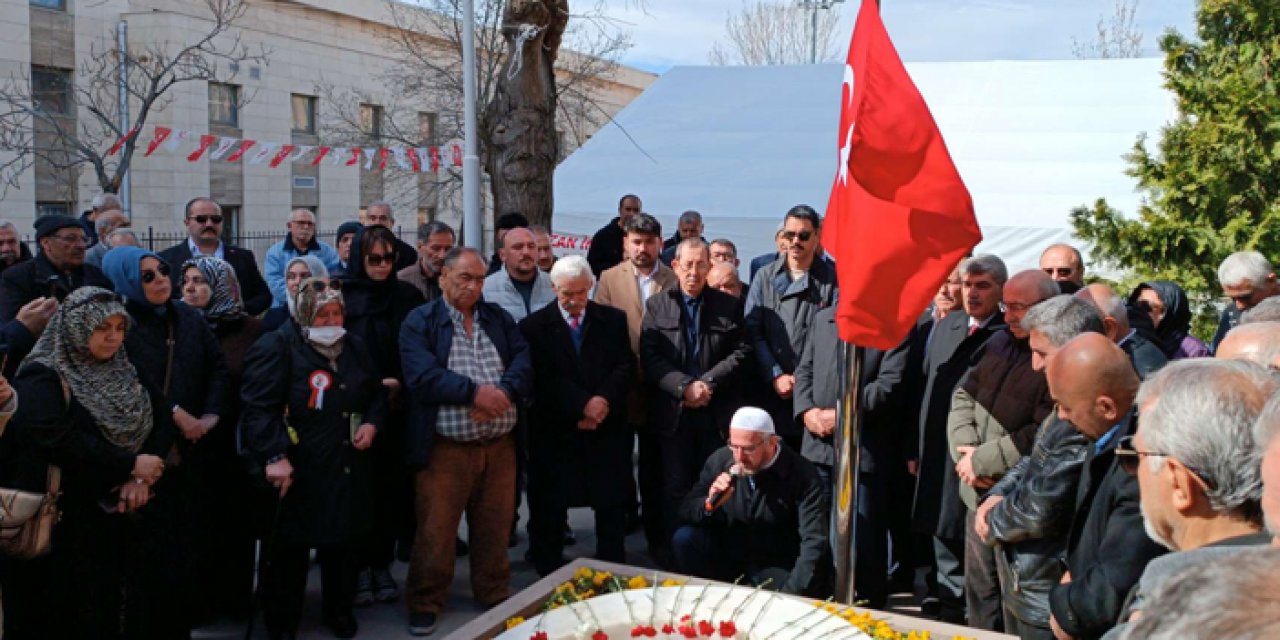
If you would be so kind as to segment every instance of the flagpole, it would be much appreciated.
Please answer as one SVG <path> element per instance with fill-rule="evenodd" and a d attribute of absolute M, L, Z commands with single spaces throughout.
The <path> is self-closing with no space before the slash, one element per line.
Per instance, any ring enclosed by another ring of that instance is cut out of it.
<path fill-rule="evenodd" d="M 858 503 L 859 498 L 857 475 L 860 467 L 861 411 L 861 376 L 864 359 L 864 349 L 841 340 L 838 355 L 838 385 L 841 395 L 837 402 L 837 423 L 834 442 L 833 491 L 833 543 L 836 573 L 835 598 L 846 605 L 852 605 L 856 596 L 855 572 L 856 564 L 856 538 Z"/>

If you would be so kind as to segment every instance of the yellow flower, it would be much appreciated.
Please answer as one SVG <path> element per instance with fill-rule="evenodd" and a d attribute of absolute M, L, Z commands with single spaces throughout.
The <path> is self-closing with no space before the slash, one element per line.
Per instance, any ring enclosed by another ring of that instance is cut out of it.
<path fill-rule="evenodd" d="M 640 589 L 648 587 L 650 585 L 642 575 L 638 575 L 629 579 L 626 584 L 628 589 Z"/>
<path fill-rule="evenodd" d="M 669 578 L 662 580 L 661 585 L 663 587 L 667 587 L 680 586 L 684 582 L 674 579 Z"/>
<path fill-rule="evenodd" d="M 520 616 L 516 616 L 506 620 L 506 629 L 511 629 L 521 624 L 526 620 Z"/>
<path fill-rule="evenodd" d="M 592 579 L 593 586 L 599 587 L 603 586 L 607 580 L 611 577 L 610 573 L 606 571 L 595 573 Z"/>
<path fill-rule="evenodd" d="M 595 590 L 589 589 L 579 595 L 579 599 L 584 599 L 582 600 L 588 599 L 595 596 L 596 594 Z"/>
<path fill-rule="evenodd" d="M 574 577 L 576 579 L 587 578 L 591 578 L 594 572 L 590 568 L 586 567 L 581 567 L 575 572 Z"/>

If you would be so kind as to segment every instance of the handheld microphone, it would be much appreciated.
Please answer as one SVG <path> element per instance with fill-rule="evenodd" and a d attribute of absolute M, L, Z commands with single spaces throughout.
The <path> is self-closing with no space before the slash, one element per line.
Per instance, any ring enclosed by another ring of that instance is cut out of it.
<path fill-rule="evenodd" d="M 714 492 L 710 494 L 704 504 L 705 511 L 709 513 L 723 506 L 731 494 L 739 477 L 745 474 L 740 464 L 733 464 L 728 470 L 730 477 L 730 483 L 729 490 L 722 492 Z"/>

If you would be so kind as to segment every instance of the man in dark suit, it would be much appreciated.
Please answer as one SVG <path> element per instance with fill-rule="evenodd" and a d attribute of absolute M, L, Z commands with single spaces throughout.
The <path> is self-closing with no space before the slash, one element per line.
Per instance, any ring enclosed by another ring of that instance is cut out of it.
<path fill-rule="evenodd" d="M 749 264 L 749 278 L 748 285 L 754 281 L 757 272 L 765 266 L 784 256 L 787 251 L 787 243 L 783 235 L 784 230 L 783 225 L 779 225 L 775 233 L 774 239 L 776 251 L 760 255 L 752 258 Z"/>
<path fill-rule="evenodd" d="M 519 325 L 529 345 L 536 377 L 530 420 L 528 478 L 530 555 L 539 574 L 545 575 L 562 565 L 563 527 L 568 507 L 586 505 L 595 511 L 597 546 L 596 559 L 625 564 L 626 512 L 634 487 L 624 471 L 630 468 L 632 446 L 625 405 L 635 360 L 629 344 L 626 313 L 588 300 L 595 280 L 583 256 L 566 256 L 553 265 L 550 275 L 557 301 L 527 316 Z"/>
<path fill-rule="evenodd" d="M 905 367 L 886 362 L 886 352 L 866 347 L 861 371 L 860 442 L 861 453 L 858 477 L 857 534 L 855 542 L 857 600 L 865 600 L 871 608 L 884 609 L 888 594 L 888 570 L 889 478 L 895 478 L 893 466 L 898 464 L 896 431 L 902 424 L 902 415 L 893 394 Z M 834 462 L 833 434 L 836 424 L 836 404 L 839 399 L 838 376 L 840 343 L 835 318 L 835 305 L 818 312 L 795 374 L 794 410 L 796 421 L 805 427 L 801 455 L 815 465 L 828 492 L 832 489 L 831 473 Z M 890 354 L 905 360 L 908 354 L 905 350 L 893 350 Z"/>
<path fill-rule="evenodd" d="M 678 286 L 655 294 L 647 300 L 640 341 L 641 368 L 646 381 L 653 387 L 649 419 L 659 438 L 664 475 L 665 519 L 668 535 L 675 531 L 679 504 L 695 482 L 706 458 L 722 446 L 727 435 L 724 429 L 739 404 L 741 391 L 748 378 L 745 368 L 750 350 L 745 338 L 742 304 L 738 299 L 706 286 L 706 276 L 710 269 L 709 250 L 705 243 L 695 237 L 679 244 L 673 264 Z"/>
<path fill-rule="evenodd" d="M 1075 296 L 1093 305 L 1099 312 L 1102 317 L 1107 336 L 1121 348 L 1130 358 L 1132 364 L 1140 379 L 1145 379 L 1167 364 L 1167 359 L 1162 350 L 1131 327 L 1127 307 L 1124 300 L 1105 284 L 1095 283 L 1087 286 L 1077 292 Z"/>
<path fill-rule="evenodd" d="M 251 250 L 223 243 L 222 236 L 224 218 L 221 205 L 211 198 L 199 196 L 189 201 L 185 208 L 184 219 L 189 235 L 187 240 L 164 250 L 158 254 L 168 265 L 173 286 L 173 298 L 181 298 L 182 263 L 197 255 L 217 256 L 232 265 L 238 279 L 246 313 L 255 317 L 267 310 L 272 302 L 271 293 L 260 271 L 255 257 Z"/>
<path fill-rule="evenodd" d="M 1089 332 L 1071 340 L 1049 360 L 1047 374 L 1050 391 L 1058 406 L 1058 414 L 1090 441 L 1075 500 L 1076 506 L 1067 548 L 1067 573 L 1050 594 L 1050 626 L 1057 637 L 1098 638 L 1117 622 L 1127 595 L 1138 581 L 1148 562 L 1166 551 L 1146 534 L 1142 518 L 1138 479 L 1123 470 L 1116 455 L 1117 442 L 1137 431 L 1137 419 L 1133 409 L 1140 382 L 1127 356 L 1105 336 Z"/>
<path fill-rule="evenodd" d="M 964 535 L 963 518 L 942 517 L 943 493 L 948 474 L 955 474 L 954 465 L 947 444 L 947 422 L 955 390 L 979 349 L 991 336 L 1006 327 L 999 306 L 1008 272 L 1004 264 L 997 256 L 981 255 L 964 261 L 961 266 L 963 312 L 954 312 L 937 321 L 927 341 L 923 365 L 925 384 L 920 416 L 920 438 L 918 452 L 916 491 L 912 517 L 913 527 L 919 533 L 933 536 L 937 606 L 939 619 L 949 622 L 964 623 Z"/>
<path fill-rule="evenodd" d="M 628 193 L 619 200 L 618 215 L 594 234 L 587 256 L 593 272 L 598 277 L 604 271 L 622 262 L 624 258 L 623 244 L 625 234 L 624 229 L 627 222 L 633 215 L 641 212 L 642 204 L 638 196 Z"/>

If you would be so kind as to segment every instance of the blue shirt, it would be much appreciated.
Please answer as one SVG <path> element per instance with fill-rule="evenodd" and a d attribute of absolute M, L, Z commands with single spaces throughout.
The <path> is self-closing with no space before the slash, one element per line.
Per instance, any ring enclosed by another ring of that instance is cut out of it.
<path fill-rule="evenodd" d="M 1112 427 L 1095 442 L 1095 453 L 1101 453 L 1106 446 L 1111 441 L 1127 422 L 1128 416 Z"/>

